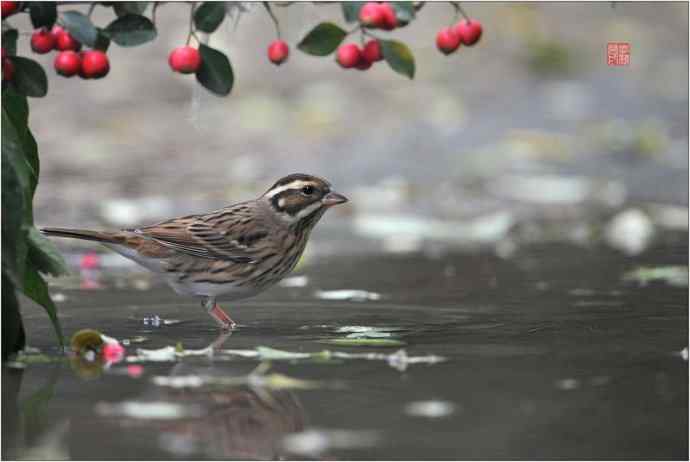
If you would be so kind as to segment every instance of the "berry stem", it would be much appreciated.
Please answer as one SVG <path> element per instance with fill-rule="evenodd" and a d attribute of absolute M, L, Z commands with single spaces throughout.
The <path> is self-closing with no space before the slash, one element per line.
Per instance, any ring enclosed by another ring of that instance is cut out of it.
<path fill-rule="evenodd" d="M 470 19 L 461 6 L 459 2 L 451 2 L 456 11 L 456 15 L 457 15 L 458 11 L 469 24 L 470 20 Z"/>
<path fill-rule="evenodd" d="M 274 24 L 276 30 L 277 38 L 281 40 L 281 34 L 280 30 L 279 23 L 270 6 L 269 2 L 262 2 L 263 5 L 268 13 Z"/>
<path fill-rule="evenodd" d="M 191 2 L 190 7 L 189 28 L 188 37 L 187 35 L 186 45 L 190 45 L 191 39 L 194 34 L 194 18 L 195 6 L 196 2 Z"/>
<path fill-rule="evenodd" d="M 347 32 L 347 35 L 349 35 L 356 32 L 356 31 L 360 29 L 364 30 L 361 25 L 362 24 L 359 24 L 351 30 Z"/>
<path fill-rule="evenodd" d="M 152 10 L 152 23 L 154 24 L 154 28 L 156 25 L 156 15 L 157 9 L 161 3 L 159 2 L 154 2 Z"/>

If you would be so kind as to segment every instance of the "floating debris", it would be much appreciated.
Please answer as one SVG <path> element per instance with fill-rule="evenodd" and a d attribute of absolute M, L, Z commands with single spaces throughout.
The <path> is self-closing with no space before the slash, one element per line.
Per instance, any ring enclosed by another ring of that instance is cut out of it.
<path fill-rule="evenodd" d="M 371 431 L 331 430 L 325 430 L 313 429 L 297 433 L 292 433 L 283 438 L 282 445 L 284 449 L 290 453 L 305 456 L 317 456 L 329 450 L 367 448 L 373 446 L 378 442 L 379 438 L 375 432 Z"/>
<path fill-rule="evenodd" d="M 405 413 L 411 416 L 431 418 L 439 418 L 451 415 L 455 410 L 456 406 L 452 403 L 447 401 L 433 400 L 426 401 L 419 401 L 408 403 L 405 407 Z"/>
<path fill-rule="evenodd" d="M 352 338 L 346 337 L 344 338 L 327 339 L 319 341 L 321 343 L 343 346 L 365 346 L 388 347 L 393 347 L 405 345 L 406 343 L 400 340 L 384 338 Z"/>
<path fill-rule="evenodd" d="M 580 386 L 580 382 L 576 379 L 572 378 L 564 378 L 566 379 L 561 379 L 556 382 L 556 387 L 562 390 L 568 391 L 576 389 Z"/>
<path fill-rule="evenodd" d="M 685 361 L 688 361 L 688 347 L 685 347 L 680 353 L 681 358 Z"/>
<path fill-rule="evenodd" d="M 627 255 L 632 256 L 640 254 L 648 247 L 652 240 L 654 233 L 654 226 L 650 218 L 643 211 L 636 209 L 630 209 L 616 215 L 606 226 L 604 233 L 606 241 L 609 245 L 621 251 Z"/>
<path fill-rule="evenodd" d="M 119 403 L 112 403 L 100 402 L 96 404 L 95 409 L 96 413 L 103 416 L 112 417 L 127 417 L 136 419 L 159 420 L 173 420 L 183 418 L 197 418 L 204 415 L 201 407 L 197 405 L 182 405 L 175 403 L 160 401 L 154 402 L 126 401 Z"/>
<path fill-rule="evenodd" d="M 62 303 L 66 301 L 67 301 L 67 297 L 65 294 L 61 293 L 56 293 L 51 296 L 53 302 L 58 303 Z"/>
<path fill-rule="evenodd" d="M 353 301 L 359 302 L 366 301 L 374 301 L 378 300 L 382 297 L 379 293 L 362 290 L 352 290 L 345 289 L 341 290 L 319 291 L 314 293 L 317 298 L 326 300 Z"/>
<path fill-rule="evenodd" d="M 334 331 L 337 333 L 358 333 L 381 332 L 392 332 L 401 331 L 405 328 L 397 327 L 389 327 L 385 326 L 381 327 L 367 326 L 341 326 Z"/>
<path fill-rule="evenodd" d="M 289 277 L 284 279 L 279 282 L 279 286 L 290 288 L 299 288 L 307 286 L 309 279 L 307 276 L 299 275 L 301 276 L 297 276 Z"/>
<path fill-rule="evenodd" d="M 177 388 L 199 388 L 205 384 L 205 380 L 201 376 L 195 375 L 190 375 L 186 376 L 157 376 L 153 377 L 152 382 L 156 385 L 164 387 Z"/>
<path fill-rule="evenodd" d="M 313 355 L 310 353 L 300 353 L 284 351 L 262 346 L 257 346 L 256 351 L 257 355 L 263 360 L 283 360 L 298 359 L 311 358 Z"/>
<path fill-rule="evenodd" d="M 161 362 L 176 361 L 176 349 L 172 346 L 168 346 L 162 348 L 153 350 L 137 349 L 137 356 L 128 356 L 126 361 L 131 362 L 147 361 L 156 362 Z"/>
<path fill-rule="evenodd" d="M 688 280 L 689 274 L 687 266 L 661 266 L 659 267 L 640 267 L 632 271 L 627 272 L 623 276 L 623 281 L 633 281 L 642 286 L 646 286 L 649 282 L 657 280 L 662 281 L 674 287 L 688 287 Z"/>
<path fill-rule="evenodd" d="M 158 327 L 165 325 L 173 325 L 178 324 L 182 322 L 181 320 L 173 319 L 164 319 L 157 315 L 149 316 L 143 318 L 143 324 L 147 326 Z"/>
<path fill-rule="evenodd" d="M 393 335 L 391 332 L 369 331 L 367 332 L 354 332 L 346 336 L 346 338 L 387 338 Z"/>
<path fill-rule="evenodd" d="M 129 339 L 122 339 L 121 342 L 122 345 L 128 346 L 132 344 L 136 344 L 143 343 L 149 340 L 147 339 L 149 338 L 142 336 L 136 336 Z"/>

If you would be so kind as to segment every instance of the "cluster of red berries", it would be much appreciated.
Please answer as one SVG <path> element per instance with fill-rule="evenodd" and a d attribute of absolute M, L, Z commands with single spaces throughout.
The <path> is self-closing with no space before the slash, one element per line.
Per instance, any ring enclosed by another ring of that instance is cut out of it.
<path fill-rule="evenodd" d="M 15 68 L 14 63 L 7 56 L 6 58 L 6 53 L 3 47 L 1 51 L 2 55 L 2 81 L 10 81 L 13 79 Z"/>
<path fill-rule="evenodd" d="M 437 48 L 443 53 L 447 55 L 457 50 L 461 44 L 468 46 L 472 46 L 478 42 L 482 33 L 482 26 L 480 22 L 474 19 L 463 19 L 455 25 L 441 29 L 438 33 L 436 39 Z"/>
<path fill-rule="evenodd" d="M 374 62 L 381 61 L 383 58 L 380 41 L 376 40 L 369 40 L 361 49 L 355 43 L 350 43 L 342 45 L 337 49 L 336 56 L 336 62 L 342 67 L 346 69 L 353 68 L 360 70 L 366 70 L 370 68 Z"/>
<path fill-rule="evenodd" d="M 19 7 L 19 2 L 13 1 L 3 1 L 0 3 L 1 9 L 1 15 L 3 19 L 17 12 Z"/>
<path fill-rule="evenodd" d="M 391 4 L 386 2 L 382 3 L 368 2 L 361 7 L 359 13 L 359 21 L 363 26 L 371 28 L 378 28 L 386 30 L 392 30 L 399 26 L 395 11 Z"/>
<path fill-rule="evenodd" d="M 13 78 L 15 70 L 14 64 L 10 58 L 6 56 L 5 48 L 3 47 L 1 51 L 2 55 L 1 59 L 2 61 L 2 81 L 11 81 Z M 19 6 L 19 2 L 11 1 L 0 1 L 2 19 L 3 19 L 17 12 Z"/>
<path fill-rule="evenodd" d="M 46 54 L 53 50 L 59 51 L 54 60 L 54 67 L 57 73 L 66 77 L 77 75 L 84 79 L 96 79 L 101 78 L 108 74 L 110 67 L 109 61 L 105 52 L 98 50 L 89 50 L 81 51 L 82 44 L 77 40 L 66 30 L 56 24 L 50 31 L 45 28 L 37 29 L 31 36 L 31 47 L 34 52 L 40 54 Z"/>

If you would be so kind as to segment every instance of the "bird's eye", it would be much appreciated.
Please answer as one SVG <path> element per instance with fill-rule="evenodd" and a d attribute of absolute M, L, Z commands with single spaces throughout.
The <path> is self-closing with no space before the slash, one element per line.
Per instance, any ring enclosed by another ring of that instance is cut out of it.
<path fill-rule="evenodd" d="M 301 192 L 305 195 L 310 195 L 314 193 L 314 187 L 310 185 L 309 185 L 302 187 Z"/>

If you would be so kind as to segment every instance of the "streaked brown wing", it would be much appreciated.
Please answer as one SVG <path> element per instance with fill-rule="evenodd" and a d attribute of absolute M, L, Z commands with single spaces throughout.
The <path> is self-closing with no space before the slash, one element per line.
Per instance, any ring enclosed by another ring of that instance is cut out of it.
<path fill-rule="evenodd" d="M 196 257 L 218 260 L 226 260 L 238 263 L 250 263 L 254 261 L 251 255 L 230 235 L 223 230 L 219 230 L 202 221 L 200 216 L 192 216 L 172 220 L 154 225 L 134 230 L 138 234 L 144 236 L 167 248 Z"/>

